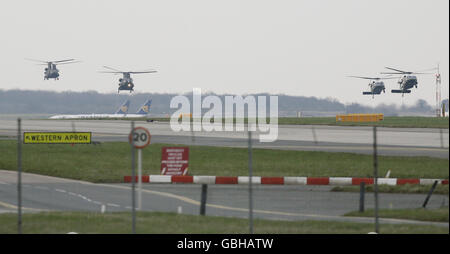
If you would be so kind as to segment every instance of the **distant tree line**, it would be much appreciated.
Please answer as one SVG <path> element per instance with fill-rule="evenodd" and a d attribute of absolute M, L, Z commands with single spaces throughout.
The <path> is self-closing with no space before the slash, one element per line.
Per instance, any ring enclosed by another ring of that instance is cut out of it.
<path fill-rule="evenodd" d="M 129 112 L 134 114 L 147 98 L 152 98 L 151 112 L 155 114 L 170 114 L 176 110 L 170 108 L 170 100 L 177 94 L 143 93 L 131 94 L 103 94 L 95 91 L 79 92 L 61 92 L 41 91 L 19 90 L 0 90 L 0 114 L 32 114 L 36 113 L 45 114 L 71 114 L 94 113 L 112 113 L 129 97 L 131 101 Z M 381 104 L 374 108 L 355 103 L 346 105 L 332 98 L 327 98 L 323 99 L 314 97 L 293 96 L 278 94 L 279 111 L 281 116 L 295 116 L 299 112 L 362 113 L 383 113 L 386 115 L 395 115 L 408 113 L 421 114 L 432 114 L 434 111 L 434 107 L 429 105 L 425 100 L 418 100 L 413 106 L 401 106 Z M 188 96 L 192 100 L 192 93 L 182 94 Z M 217 95 L 224 101 L 225 95 Z M 448 98 L 442 102 L 446 103 L 448 109 Z M 255 96 L 268 94 L 251 94 Z M 215 95 L 210 93 L 201 96 Z"/>

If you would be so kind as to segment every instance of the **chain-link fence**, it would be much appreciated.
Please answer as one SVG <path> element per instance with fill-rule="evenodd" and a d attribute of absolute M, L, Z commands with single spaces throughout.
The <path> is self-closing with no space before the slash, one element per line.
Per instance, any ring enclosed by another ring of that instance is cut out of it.
<path fill-rule="evenodd" d="M 448 147 L 441 148 L 443 144 L 448 144 L 448 130 L 395 130 L 387 128 L 357 127 L 279 126 L 279 140 L 271 143 L 258 142 L 258 133 L 172 132 L 168 123 L 140 121 L 70 121 L 26 120 L 21 123 L 16 121 L 3 122 L 1 146 L 2 162 L 0 170 L 0 212 L 2 233 L 271 233 L 366 233 L 377 230 L 373 210 L 378 210 L 380 232 L 433 232 L 434 228 L 448 231 Z M 90 144 L 23 144 L 24 132 L 89 132 L 93 135 Z M 179 176 L 161 175 L 162 152 L 164 147 L 188 147 L 189 153 L 187 173 Z M 138 153 L 128 141 L 134 126 L 147 128 L 151 134 L 151 144 L 141 150 L 142 166 L 138 164 Z M 446 213 L 427 218 L 418 217 L 425 210 Z M 431 196 L 427 197 L 436 180 L 438 185 Z M 378 202 L 373 192 L 378 183 Z M 138 178 L 138 167 L 142 167 L 142 176 Z M 377 145 L 372 141 L 376 132 Z M 426 200 L 426 209 L 422 208 Z"/>

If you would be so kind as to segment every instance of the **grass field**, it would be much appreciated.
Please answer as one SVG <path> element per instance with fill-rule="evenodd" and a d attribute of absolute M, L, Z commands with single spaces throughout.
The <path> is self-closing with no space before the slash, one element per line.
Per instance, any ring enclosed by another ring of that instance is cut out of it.
<path fill-rule="evenodd" d="M 122 182 L 125 175 L 131 175 L 131 159 L 130 144 L 122 142 L 107 142 L 99 145 L 23 145 L 22 166 L 25 172 L 96 182 Z M 371 177 L 373 172 L 372 156 L 346 153 L 337 153 L 259 149 L 253 149 L 253 174 L 260 176 L 295 176 L 318 177 L 322 176 L 337 177 Z M 248 150 L 244 148 L 235 148 L 196 146 L 190 146 L 189 175 L 241 176 L 248 175 Z M 449 173 L 449 165 L 448 160 L 428 157 L 399 157 L 379 156 L 379 175 L 385 175 L 389 169 L 393 178 L 439 178 L 448 179 Z M 152 144 L 143 150 L 143 175 L 160 174 L 161 149 L 165 144 Z M 17 170 L 17 149 L 15 141 L 0 141 L 0 169 Z"/>
<path fill-rule="evenodd" d="M 429 128 L 449 128 L 449 118 L 425 117 L 384 117 L 384 120 L 379 122 L 369 123 L 362 123 L 340 122 L 336 122 L 335 117 L 331 117 L 317 118 L 313 118 L 284 118 L 280 120 L 281 124 L 301 124 L 308 125 L 312 124 L 317 125 L 330 125 L 353 126 L 377 126 L 388 127 Z"/>
<path fill-rule="evenodd" d="M 300 118 L 292 117 L 278 117 L 278 124 L 285 125 L 285 124 L 294 125 L 322 125 L 345 126 L 370 126 L 391 127 L 414 128 L 449 128 L 449 118 L 435 117 L 384 117 L 384 121 L 368 123 L 348 122 L 336 122 L 336 117 L 304 117 Z M 150 120 L 164 122 L 170 121 L 170 118 L 155 118 L 152 117 L 148 118 L 137 118 L 132 120 L 139 121 L 143 121 Z M 130 120 L 132 119 L 120 118 L 115 119 L 95 119 L 98 120 Z M 226 122 L 223 118 L 222 123 Z M 270 119 L 267 119 L 267 122 L 270 122 Z M 247 122 L 246 118 L 243 122 Z M 88 120 L 87 118 L 82 120 Z M 236 122 L 236 119 L 233 121 Z"/>
<path fill-rule="evenodd" d="M 431 188 L 431 185 L 416 185 L 407 184 L 403 185 L 394 186 L 386 185 L 379 185 L 378 191 L 381 193 L 413 193 L 424 194 L 428 193 Z M 336 186 L 330 191 L 341 192 L 360 192 L 360 186 Z M 433 194 L 449 195 L 449 185 L 437 185 L 435 190 L 434 190 Z M 366 185 L 365 190 L 367 192 L 374 192 L 374 185 Z"/>
<path fill-rule="evenodd" d="M 131 233 L 131 213 L 104 213 L 106 214 L 75 212 L 47 212 L 45 213 L 23 214 L 22 233 L 35 234 L 45 234 L 50 233 L 59 234 L 74 232 L 86 234 L 111 233 L 118 234 L 125 233 Z M 136 232 L 150 234 L 243 234 L 248 233 L 248 220 L 236 218 L 204 216 L 182 215 L 171 213 L 145 212 L 138 212 L 136 222 Z M 374 230 L 373 224 L 323 221 L 276 221 L 255 219 L 254 224 L 254 232 L 258 234 L 366 234 Z M 391 225 L 383 223 L 380 227 L 380 233 L 389 234 L 448 234 L 448 228 L 441 227 L 404 224 Z M 17 233 L 17 214 L 0 214 L 0 234 L 12 234 Z"/>
<path fill-rule="evenodd" d="M 423 221 L 442 222 L 449 222 L 449 207 L 445 207 L 437 209 L 425 209 L 421 208 L 413 209 L 383 209 L 379 210 L 379 217 L 382 218 L 406 219 L 413 220 Z M 374 209 L 369 209 L 361 213 L 358 211 L 351 212 L 344 215 L 345 216 L 368 217 L 374 217 Z"/>

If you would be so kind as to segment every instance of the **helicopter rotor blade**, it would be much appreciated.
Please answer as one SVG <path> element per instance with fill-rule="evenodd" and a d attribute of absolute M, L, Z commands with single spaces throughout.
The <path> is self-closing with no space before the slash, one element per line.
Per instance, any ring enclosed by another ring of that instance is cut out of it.
<path fill-rule="evenodd" d="M 347 76 L 350 77 L 359 78 L 363 79 L 376 80 L 381 79 L 379 78 L 368 77 L 360 76 Z"/>
<path fill-rule="evenodd" d="M 116 72 L 124 73 L 124 72 L 117 69 L 106 66 L 102 66 L 105 68 Z"/>
<path fill-rule="evenodd" d="M 383 78 L 379 78 L 384 80 L 387 79 L 396 79 L 399 77 L 381 77 Z"/>
<path fill-rule="evenodd" d="M 412 74 L 428 75 L 434 75 L 434 73 L 428 73 L 416 72 L 412 72 Z"/>
<path fill-rule="evenodd" d="M 389 67 L 384 67 L 387 69 L 402 73 L 408 73 L 408 72 L 396 69 Z"/>
<path fill-rule="evenodd" d="M 152 71 L 156 72 L 156 70 L 152 69 L 143 69 L 145 70 L 135 71 L 136 72 L 148 72 Z"/>
<path fill-rule="evenodd" d="M 66 62 L 58 63 L 56 64 L 59 65 L 69 64 L 83 62 L 81 61 L 74 61 L 70 62 Z"/>
<path fill-rule="evenodd" d="M 387 72 L 380 72 L 380 74 L 387 74 L 396 75 L 409 74 L 407 73 L 401 73 Z"/>
<path fill-rule="evenodd" d="M 381 72 L 379 73 L 382 74 L 413 74 L 428 75 L 434 75 L 434 73 L 427 73 L 417 72 L 413 72 L 397 73 Z"/>
<path fill-rule="evenodd" d="M 40 60 L 35 59 L 25 58 L 25 60 L 27 60 L 37 62 L 46 63 L 46 64 L 50 62 L 46 61 Z"/>
<path fill-rule="evenodd" d="M 53 63 L 59 63 L 71 61 L 75 61 L 75 59 L 67 59 L 65 60 L 51 61 Z"/>
<path fill-rule="evenodd" d="M 145 71 L 133 72 L 129 72 L 127 73 L 133 74 L 137 74 L 150 73 L 154 73 L 158 71 L 153 70 L 151 71 Z"/>
<path fill-rule="evenodd" d="M 113 71 L 99 71 L 99 73 L 107 73 L 120 74 L 125 72 Z"/>
<path fill-rule="evenodd" d="M 378 80 L 391 79 L 395 79 L 399 77 L 389 77 L 391 76 L 383 77 L 373 77 L 357 76 L 347 76 L 350 77 L 359 78 L 363 79 L 374 80 Z"/>

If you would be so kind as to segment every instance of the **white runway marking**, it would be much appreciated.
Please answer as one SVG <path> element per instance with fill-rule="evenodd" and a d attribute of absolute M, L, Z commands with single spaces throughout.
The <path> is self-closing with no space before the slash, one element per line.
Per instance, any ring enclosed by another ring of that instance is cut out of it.
<path fill-rule="evenodd" d="M 102 205 L 102 203 L 97 201 L 93 201 L 93 200 L 83 195 L 71 192 L 67 192 L 66 190 L 60 189 L 53 189 L 56 191 L 62 193 L 68 193 L 70 195 L 75 196 L 87 201 L 88 202 L 90 202 L 98 205 Z"/>

